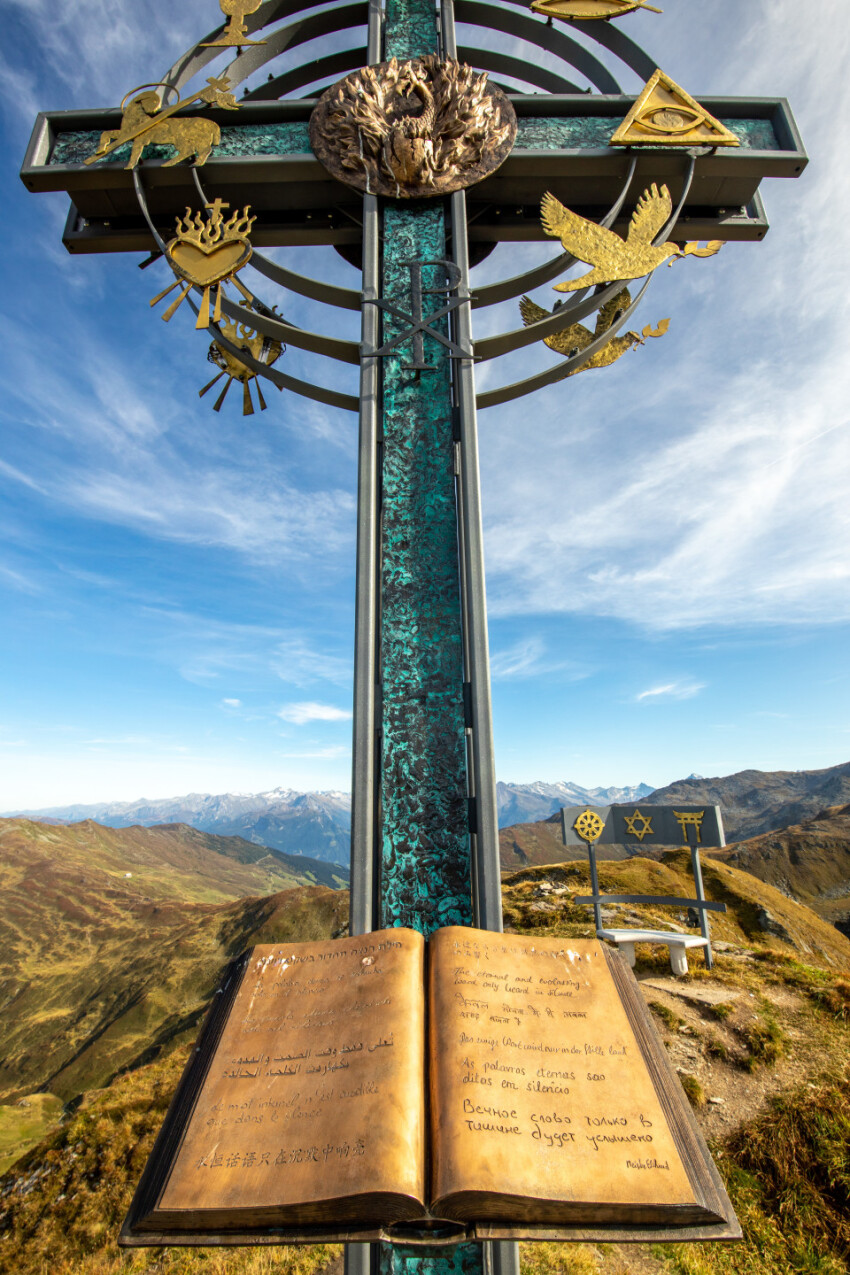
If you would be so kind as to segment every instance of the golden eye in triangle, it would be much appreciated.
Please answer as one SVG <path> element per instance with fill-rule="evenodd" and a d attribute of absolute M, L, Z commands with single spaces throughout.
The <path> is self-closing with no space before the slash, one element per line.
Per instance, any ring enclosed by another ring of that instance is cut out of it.
<path fill-rule="evenodd" d="M 610 140 L 610 145 L 691 146 L 740 146 L 740 140 L 727 128 L 661 70 L 657 68 L 631 109 Z"/>

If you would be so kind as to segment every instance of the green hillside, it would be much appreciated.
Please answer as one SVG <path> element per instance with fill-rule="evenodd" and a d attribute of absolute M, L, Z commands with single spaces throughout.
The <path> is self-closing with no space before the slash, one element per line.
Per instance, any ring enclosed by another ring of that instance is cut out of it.
<path fill-rule="evenodd" d="M 115 886 L 130 898 L 215 903 L 252 895 L 270 894 L 299 885 L 325 885 L 334 889 L 348 884 L 348 870 L 318 860 L 285 854 L 234 836 L 218 836 L 181 824 L 113 829 L 89 820 L 69 825 L 46 824 L 18 818 L 0 820 L 0 888 L 26 892 L 35 881 L 41 894 L 44 881 L 55 879 L 57 884 L 71 880 L 84 888 Z"/>
<path fill-rule="evenodd" d="M 0 1104 L 42 1089 L 68 1101 L 86 1089 L 107 1084 L 117 1073 L 155 1057 L 162 1049 L 194 1035 L 223 964 L 262 935 L 293 939 L 330 936 L 347 922 L 348 894 L 324 885 L 298 886 L 263 897 L 241 898 L 240 877 L 258 894 L 270 878 L 260 850 L 236 838 L 217 838 L 185 828 L 111 830 L 94 825 L 51 827 L 15 820 L 0 821 Z M 288 869 L 278 871 L 277 880 L 297 881 Z M 211 895 L 230 902 L 194 902 Z M 255 863 L 232 856 L 258 853 Z M 178 901 L 184 888 L 189 901 Z"/>
<path fill-rule="evenodd" d="M 850 969 L 850 941 L 828 922 L 753 875 L 707 857 L 702 865 L 707 898 L 727 904 L 727 914 L 711 913 L 711 935 L 721 942 L 752 945 L 798 954 L 800 958 L 826 969 Z M 591 893 L 588 863 L 575 861 L 547 867 L 528 868 L 503 877 L 504 925 L 520 932 L 561 934 L 579 937 L 589 932 L 592 908 L 572 903 L 573 896 Z M 694 888 L 688 849 L 665 852 L 660 862 L 637 857 L 621 861 L 599 861 L 598 868 L 602 894 L 644 894 L 692 897 Z M 650 927 L 656 929 L 688 930 L 688 910 L 684 903 L 680 912 L 673 908 L 614 904 L 603 908 L 603 920 L 615 927 Z"/>

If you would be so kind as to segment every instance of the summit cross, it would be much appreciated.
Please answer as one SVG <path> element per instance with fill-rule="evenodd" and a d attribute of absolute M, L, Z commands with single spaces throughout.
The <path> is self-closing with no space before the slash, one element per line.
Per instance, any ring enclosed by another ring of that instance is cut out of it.
<path fill-rule="evenodd" d="M 161 81 L 182 102 L 202 101 L 181 116 L 138 98 L 150 118 L 139 165 L 128 171 L 121 110 L 46 112 L 38 118 L 21 175 L 29 190 L 66 190 L 73 201 L 63 241 L 73 253 L 139 251 L 166 256 L 176 216 L 217 199 L 254 211 L 251 265 L 262 277 L 248 305 L 219 292 L 220 311 L 268 339 L 359 367 L 359 395 L 295 377 L 229 342 L 214 313 L 209 325 L 216 342 L 253 372 L 283 388 L 359 415 L 353 765 L 351 934 L 404 925 L 428 934 L 446 924 L 501 930 L 502 922 L 476 413 L 570 376 L 603 348 L 629 319 L 646 287 L 582 348 L 545 371 L 476 395 L 473 365 L 552 337 L 611 302 L 622 285 L 609 285 L 510 332 L 473 342 L 471 310 L 507 301 L 562 276 L 576 258 L 561 250 L 546 264 L 470 293 L 469 268 L 500 242 L 545 239 L 538 209 L 547 191 L 588 219 L 624 232 L 632 207 L 654 182 L 670 188 L 673 210 L 666 229 L 670 239 L 761 239 L 768 228 L 758 190 L 762 176 L 799 176 L 807 160 L 784 99 L 706 98 L 696 105 L 738 140 L 729 149 L 701 141 L 685 147 L 667 144 L 679 118 L 695 128 L 687 103 L 640 146 L 612 147 L 611 135 L 636 105 L 634 93 L 624 95 L 609 66 L 621 61 L 640 82 L 657 75 L 656 64 L 612 22 L 583 20 L 560 29 L 528 11 L 524 0 L 369 0 L 321 8 L 321 0 L 226 0 L 229 20 L 174 64 Z M 500 167 L 447 194 L 411 198 L 358 191 L 320 164 L 307 136 L 316 98 L 291 96 L 358 69 L 427 58 L 458 59 L 498 78 L 517 116 L 516 141 Z M 386 1244 L 347 1246 L 349 1275 L 380 1269 L 381 1275 L 517 1274 L 515 1244 L 463 1245 L 437 1251 Z M 360 315 L 360 342 L 294 327 L 256 297 L 268 283 Z M 263 246 L 329 244 L 363 268 L 360 291 L 306 277 L 261 255 Z M 283 69 L 235 103 L 226 96 L 268 63 L 314 39 L 334 37 L 333 52 Z M 226 49 L 234 49 L 233 62 L 199 93 L 184 97 L 188 84 Z M 484 44 L 458 46 L 455 23 L 489 32 Z M 337 32 L 365 32 L 365 45 L 342 47 Z M 99 144 L 110 147 L 102 162 L 88 163 Z M 517 56 L 521 44 L 546 56 Z M 605 0 L 580 0 L 586 12 Z"/>

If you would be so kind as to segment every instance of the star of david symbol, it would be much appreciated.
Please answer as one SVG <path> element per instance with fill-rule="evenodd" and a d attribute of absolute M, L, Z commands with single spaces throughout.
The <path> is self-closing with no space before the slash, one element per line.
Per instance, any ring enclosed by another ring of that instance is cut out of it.
<path fill-rule="evenodd" d="M 648 835 L 652 834 L 651 817 L 644 816 L 637 808 L 631 816 L 623 816 L 628 834 L 637 837 L 640 842 Z M 637 824 L 641 820 L 642 827 L 638 829 Z"/>
<path fill-rule="evenodd" d="M 598 839 L 604 829 L 604 822 L 592 810 L 586 810 L 575 820 L 574 829 L 580 838 L 590 844 Z"/>

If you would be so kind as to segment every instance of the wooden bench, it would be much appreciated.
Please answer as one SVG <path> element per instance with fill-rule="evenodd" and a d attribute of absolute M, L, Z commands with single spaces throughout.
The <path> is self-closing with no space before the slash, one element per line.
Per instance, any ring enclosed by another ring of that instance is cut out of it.
<path fill-rule="evenodd" d="M 667 945 L 670 953 L 670 962 L 675 975 L 684 975 L 688 974 L 687 948 L 708 948 L 709 940 L 705 937 L 658 930 L 614 929 L 597 929 L 597 937 L 615 943 L 631 967 L 635 967 L 635 943 L 642 942 Z"/>

